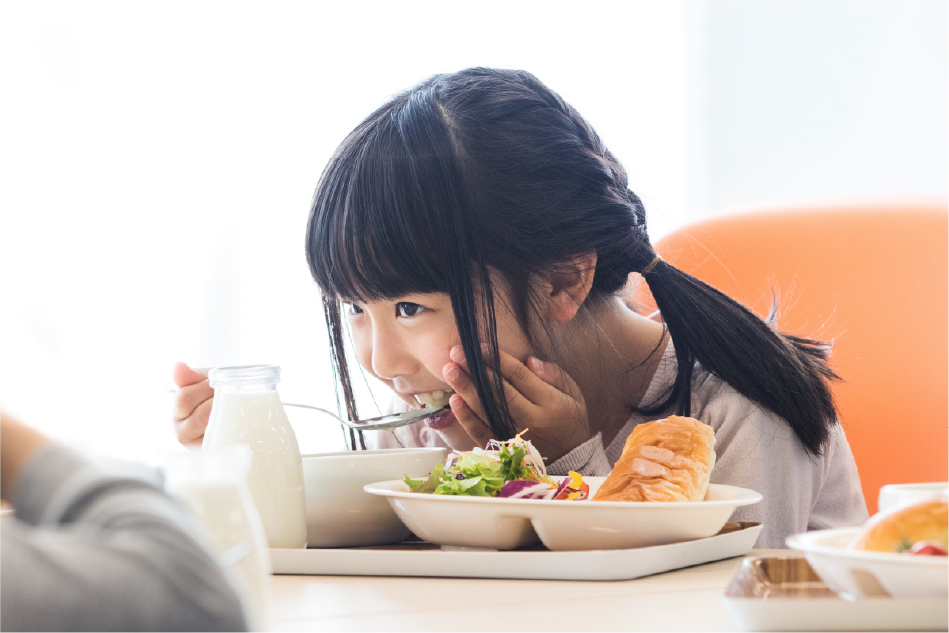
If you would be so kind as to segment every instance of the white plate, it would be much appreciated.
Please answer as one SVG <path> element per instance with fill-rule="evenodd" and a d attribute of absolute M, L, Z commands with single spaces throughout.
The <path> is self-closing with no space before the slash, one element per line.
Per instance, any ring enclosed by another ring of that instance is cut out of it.
<path fill-rule="evenodd" d="M 538 548 L 514 551 L 500 551 L 438 546 L 422 542 L 408 542 L 396 545 L 353 548 L 270 549 L 273 574 L 448 577 L 600 581 L 632 579 L 681 568 L 743 555 L 750 551 L 762 529 L 761 523 L 729 523 L 723 532 L 709 538 L 667 545 L 626 550 L 553 552 Z"/>
<path fill-rule="evenodd" d="M 509 550 L 533 544 L 539 539 L 549 550 L 616 550 L 661 545 L 709 537 L 718 533 L 731 516 L 736 507 L 757 503 L 763 498 L 758 492 L 730 486 L 710 484 L 705 501 L 695 502 L 649 502 L 536 500 L 425 494 L 413 493 L 403 481 L 393 480 L 364 486 L 366 492 L 387 497 L 396 513 L 415 534 L 428 542 L 444 545 Z M 586 477 L 591 497 L 603 482 L 604 477 Z"/>
<path fill-rule="evenodd" d="M 844 598 L 851 599 L 873 597 L 946 597 L 949 592 L 949 558 L 941 556 L 915 556 L 903 554 L 849 550 L 844 547 L 861 528 L 853 527 L 809 532 L 788 537 L 787 544 L 790 548 L 802 551 L 810 564 L 827 585 Z"/>

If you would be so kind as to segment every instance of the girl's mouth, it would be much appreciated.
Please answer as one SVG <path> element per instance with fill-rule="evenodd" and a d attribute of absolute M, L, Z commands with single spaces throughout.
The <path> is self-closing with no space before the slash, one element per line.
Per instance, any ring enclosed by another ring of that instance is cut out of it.
<path fill-rule="evenodd" d="M 454 424 L 456 419 L 453 413 L 449 408 L 446 411 L 425 419 L 425 423 L 431 428 L 437 430 L 446 428 Z"/>
<path fill-rule="evenodd" d="M 448 406 L 450 397 L 455 393 L 451 388 L 442 390 L 436 390 L 432 392 L 419 393 L 415 395 L 416 400 L 425 408 L 437 409 Z M 443 429 L 453 425 L 456 419 L 450 408 L 438 414 L 425 419 L 425 423 L 432 429 Z"/>

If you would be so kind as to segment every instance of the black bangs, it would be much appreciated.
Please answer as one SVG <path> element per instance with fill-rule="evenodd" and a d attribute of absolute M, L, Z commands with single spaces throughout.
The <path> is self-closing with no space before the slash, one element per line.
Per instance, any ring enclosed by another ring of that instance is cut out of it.
<path fill-rule="evenodd" d="M 325 170 L 315 195 L 307 232 L 307 255 L 311 273 L 325 295 L 357 301 L 391 299 L 410 293 L 449 292 L 453 272 L 464 266 L 452 246 L 459 234 L 469 233 L 459 226 L 469 214 L 449 132 L 437 110 L 438 106 L 432 94 L 425 91 L 397 98 L 368 119 L 345 140 Z"/>

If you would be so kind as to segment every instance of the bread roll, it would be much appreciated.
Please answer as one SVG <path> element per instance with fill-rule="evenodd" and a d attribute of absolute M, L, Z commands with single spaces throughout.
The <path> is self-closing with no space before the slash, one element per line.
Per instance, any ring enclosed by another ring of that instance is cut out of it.
<path fill-rule="evenodd" d="M 847 546 L 852 549 L 886 552 L 901 552 L 910 548 L 919 541 L 933 541 L 939 543 L 943 550 L 947 550 L 947 516 L 949 516 L 949 505 L 946 498 L 927 500 L 909 505 L 897 507 L 887 511 L 876 514 L 865 523 L 862 529 Z"/>
<path fill-rule="evenodd" d="M 715 461 L 714 432 L 710 426 L 689 417 L 672 416 L 668 418 L 638 425 L 625 443 L 622 455 L 593 498 L 594 501 L 648 501 L 667 502 L 704 500 L 710 476 Z"/>

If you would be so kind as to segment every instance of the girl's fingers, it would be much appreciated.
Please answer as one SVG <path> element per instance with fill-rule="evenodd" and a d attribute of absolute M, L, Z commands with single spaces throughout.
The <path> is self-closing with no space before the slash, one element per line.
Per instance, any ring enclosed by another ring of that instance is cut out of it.
<path fill-rule="evenodd" d="M 506 383 L 510 385 L 513 390 L 535 406 L 541 404 L 555 394 L 551 393 L 551 385 L 536 376 L 534 372 L 516 358 L 502 350 L 499 350 L 500 372 Z"/>
<path fill-rule="evenodd" d="M 214 390 L 210 387 L 206 369 L 193 369 L 183 363 L 176 363 L 173 369 L 173 378 L 175 383 L 179 388 L 176 394 L 173 413 L 174 426 L 177 439 L 182 445 L 201 444 L 209 419 L 214 394 Z"/>
<path fill-rule="evenodd" d="M 493 386 L 498 377 L 510 413 L 519 429 L 530 428 L 534 444 L 543 455 L 556 459 L 589 438 L 589 425 L 585 402 L 581 391 L 573 379 L 556 364 L 529 357 L 524 364 L 502 350 L 496 370 L 486 367 L 488 381 Z M 464 355 L 459 345 L 450 352 L 451 362 L 444 367 L 443 376 L 456 392 L 449 400 L 458 423 L 477 444 L 484 445 L 492 436 L 481 402 L 464 362 Z"/>
<path fill-rule="evenodd" d="M 557 365 L 551 362 L 543 362 L 535 357 L 529 357 L 526 365 L 504 351 L 500 351 L 501 374 L 511 385 L 514 389 L 532 403 L 539 406 L 548 403 L 553 399 L 559 399 L 564 394 L 576 401 L 582 401 L 582 393 L 573 379 Z"/>
<path fill-rule="evenodd" d="M 463 397 L 466 402 L 483 421 L 487 419 L 475 386 L 471 378 L 465 371 L 461 371 L 461 366 L 449 363 L 444 370 L 444 377 L 455 390 Z M 534 405 L 508 381 L 502 376 L 501 384 L 503 392 L 503 396 L 506 400 L 509 411 L 515 418 L 533 414 Z M 496 378 L 496 374 L 490 367 L 485 367 L 489 383 L 494 386 Z M 530 373 L 527 369 L 522 366 L 523 371 Z M 458 355 L 452 355 L 453 359 Z"/>
<path fill-rule="evenodd" d="M 443 376 L 448 383 L 474 413 L 479 418 L 483 421 L 487 417 L 484 412 L 475 386 L 469 375 L 462 369 L 460 365 L 453 363 L 448 363 L 443 369 Z"/>
<path fill-rule="evenodd" d="M 518 407 L 530 406 L 536 403 L 533 396 L 540 396 L 536 389 L 547 387 L 542 381 L 537 380 L 527 368 L 515 358 L 500 349 L 501 373 L 503 391 L 508 403 L 509 409 L 513 414 Z M 451 349 L 450 356 L 454 361 L 467 370 L 464 353 L 460 345 Z M 495 379 L 495 374 L 491 367 L 486 364 L 485 368 L 489 379 L 493 386 Z M 486 363 L 490 354 L 488 347 L 484 347 L 482 350 Z"/>
<path fill-rule="evenodd" d="M 493 438 L 493 432 L 486 422 L 487 418 L 475 386 L 469 375 L 458 364 L 448 363 L 443 370 L 443 376 L 457 393 L 449 400 L 456 418 L 466 429 L 471 437 L 480 443 L 482 447 L 487 440 Z M 509 410 L 513 416 L 517 417 L 525 413 L 524 405 L 530 405 L 509 383 L 502 381 Z M 491 370 L 487 369 L 489 380 L 493 382 L 495 376 Z"/>
<path fill-rule="evenodd" d="M 208 424 L 210 412 L 213 400 L 207 399 L 198 405 L 191 413 L 192 414 L 182 419 L 177 419 L 174 423 L 176 436 L 179 442 L 184 445 L 201 444 Z"/>
<path fill-rule="evenodd" d="M 208 379 L 206 379 L 191 385 L 180 388 L 176 394 L 173 413 L 175 422 L 179 422 L 188 418 L 204 403 L 212 401 L 214 394 L 214 390 L 210 387 Z"/>
<path fill-rule="evenodd" d="M 529 357 L 527 361 L 527 366 L 533 374 L 549 385 L 577 401 L 583 401 L 582 393 L 576 382 L 565 372 L 557 365 L 548 361 L 542 361 L 535 357 Z"/>
<path fill-rule="evenodd" d="M 452 411 L 460 425 L 462 426 L 471 438 L 476 446 L 484 448 L 490 440 L 494 439 L 492 431 L 483 420 L 468 405 L 463 397 L 456 393 L 452 395 L 449 401 Z"/>
<path fill-rule="evenodd" d="M 509 411 L 515 416 L 533 414 L 535 408 L 558 401 L 564 395 L 577 402 L 583 402 L 582 393 L 574 380 L 554 363 L 541 361 L 534 357 L 529 357 L 527 366 L 513 356 L 499 349 L 500 370 L 504 395 L 507 400 Z M 470 397 L 460 389 L 456 388 L 475 409 L 480 417 L 486 418 L 477 398 L 477 391 L 466 373 Z M 456 346 L 450 353 L 451 358 L 460 365 L 466 361 L 461 346 Z M 495 377 L 491 367 L 486 367 L 489 379 L 493 384 Z M 490 353 L 486 347 L 483 352 L 487 357 Z"/>
<path fill-rule="evenodd" d="M 177 362 L 173 367 L 172 376 L 177 387 L 182 388 L 204 381 L 208 378 L 208 369 L 202 368 L 193 368 L 182 362 Z"/>

